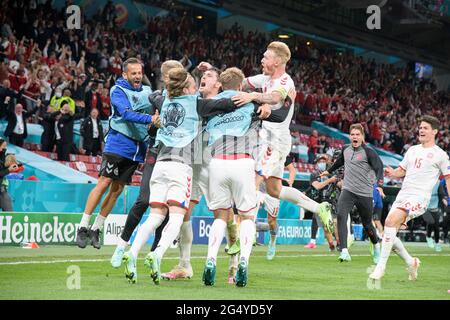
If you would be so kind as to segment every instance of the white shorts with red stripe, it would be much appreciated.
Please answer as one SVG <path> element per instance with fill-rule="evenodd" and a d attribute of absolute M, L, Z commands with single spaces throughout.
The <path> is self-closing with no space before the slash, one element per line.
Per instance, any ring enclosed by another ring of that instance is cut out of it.
<path fill-rule="evenodd" d="M 276 218 L 278 215 L 280 203 L 280 200 L 271 196 L 267 194 L 264 195 L 264 201 L 263 201 L 265 212 L 266 210 L 267 214 L 274 218 Z"/>
<path fill-rule="evenodd" d="M 407 218 L 405 223 L 424 214 L 429 204 L 430 198 L 421 197 L 416 195 L 399 195 L 396 199 L 392 205 L 390 212 L 391 212 L 395 209 L 401 209 L 407 213 Z"/>
<path fill-rule="evenodd" d="M 280 148 L 274 148 L 269 146 L 265 148 L 262 148 L 264 151 L 260 153 L 256 167 L 258 174 L 262 176 L 266 179 L 270 177 L 275 177 L 281 179 L 283 179 L 284 170 L 286 158 L 289 154 L 290 150 L 280 150 Z"/>
<path fill-rule="evenodd" d="M 254 215 L 257 203 L 255 181 L 255 164 L 253 158 L 244 156 L 234 160 L 230 160 L 215 158 L 212 159 L 209 166 L 209 195 L 210 199 L 209 208 L 212 211 L 219 209 L 226 209 L 231 208 L 234 201 L 240 215 Z"/>
<path fill-rule="evenodd" d="M 150 205 L 155 204 L 169 205 L 172 204 L 178 204 L 183 207 L 188 208 L 191 196 L 192 184 L 192 168 L 185 164 L 172 161 L 157 161 L 154 168 L 150 182 L 150 197 L 149 201 Z"/>
<path fill-rule="evenodd" d="M 281 179 L 283 179 L 284 170 L 286 158 L 289 154 L 291 149 L 291 144 L 281 145 L 275 146 L 268 143 L 266 139 L 267 133 L 265 129 L 259 130 L 259 135 L 262 142 L 257 146 L 255 152 L 256 162 L 255 171 L 266 179 L 270 177 L 275 177 Z"/>

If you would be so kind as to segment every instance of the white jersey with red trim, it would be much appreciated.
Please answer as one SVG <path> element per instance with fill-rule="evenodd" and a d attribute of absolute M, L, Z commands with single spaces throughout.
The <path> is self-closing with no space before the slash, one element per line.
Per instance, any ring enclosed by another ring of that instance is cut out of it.
<path fill-rule="evenodd" d="M 283 149 L 288 148 L 290 151 L 291 141 L 290 131 L 289 128 L 294 110 L 294 101 L 289 100 L 271 107 L 275 110 L 284 107 L 289 108 L 289 112 L 287 117 L 283 122 L 279 123 L 264 121 L 262 127 L 268 131 L 268 144 L 272 147 L 278 148 L 279 145 L 284 146 Z M 261 74 L 246 79 L 249 86 L 255 89 L 262 89 L 263 93 L 268 94 L 274 91 L 278 91 L 285 100 L 290 90 L 295 88 L 293 80 L 286 72 L 280 78 L 272 79 L 268 76 Z"/>
<path fill-rule="evenodd" d="M 431 198 L 433 188 L 439 179 L 441 175 L 446 176 L 450 176 L 450 164 L 449 157 L 446 152 L 436 145 L 429 148 L 425 148 L 420 144 L 409 148 L 399 166 L 406 171 L 406 174 L 400 191 L 397 196 L 397 198 L 404 196 L 416 196 L 423 197 L 427 199 Z"/>

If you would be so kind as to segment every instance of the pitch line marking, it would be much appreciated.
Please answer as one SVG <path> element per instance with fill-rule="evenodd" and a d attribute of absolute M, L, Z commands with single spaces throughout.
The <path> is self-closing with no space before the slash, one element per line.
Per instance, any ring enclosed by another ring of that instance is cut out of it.
<path fill-rule="evenodd" d="M 103 262 L 110 261 L 110 259 L 67 259 L 63 260 L 58 260 L 42 261 L 36 260 L 24 261 L 0 262 L 0 266 L 3 265 L 13 265 L 36 264 L 55 264 L 59 263 L 96 262 Z M 316 254 L 314 255 L 286 255 L 288 256 L 278 255 L 275 257 L 280 258 L 301 258 L 308 257 L 312 258 L 317 257 L 335 257 L 331 254 Z M 449 257 L 450 254 L 420 254 L 419 256 L 431 256 L 429 257 L 438 256 Z M 371 254 L 353 254 L 352 257 L 371 257 Z M 206 259 L 206 256 L 194 256 L 190 259 Z M 165 257 L 164 260 L 174 260 L 179 259 L 179 257 Z M 265 258 L 265 256 L 253 256 L 252 259 L 259 258 Z M 228 255 L 226 256 L 220 256 L 217 258 L 226 258 L 230 256 Z M 138 258 L 138 260 L 144 260 L 144 258 Z"/>

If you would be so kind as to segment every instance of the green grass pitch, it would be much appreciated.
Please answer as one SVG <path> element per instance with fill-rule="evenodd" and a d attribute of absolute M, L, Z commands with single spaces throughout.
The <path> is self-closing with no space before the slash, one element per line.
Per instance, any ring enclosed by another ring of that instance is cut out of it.
<path fill-rule="evenodd" d="M 74 246 L 43 246 L 38 249 L 27 250 L 19 247 L 0 247 L 0 299 L 168 299 L 172 300 L 185 299 L 245 299 L 261 300 L 266 299 L 312 299 L 317 300 L 340 299 L 387 299 L 450 300 L 450 249 L 450 245 L 444 245 L 442 253 L 436 253 L 424 244 L 405 244 L 412 255 L 420 258 L 422 262 L 417 282 L 408 281 L 404 263 L 395 255 L 389 259 L 387 272 L 382 282 L 380 290 L 368 290 L 367 285 L 367 270 L 372 264 L 367 242 L 358 242 L 351 248 L 352 260 L 349 264 L 337 262 L 338 253 L 329 253 L 325 245 L 313 250 L 304 249 L 301 245 L 277 246 L 277 255 L 273 261 L 267 261 L 265 257 L 267 246 L 255 246 L 249 264 L 249 285 L 244 288 L 238 288 L 227 283 L 228 258 L 221 247 L 218 262 L 216 285 L 212 287 L 205 287 L 202 283 L 201 278 L 207 250 L 206 245 L 194 245 L 192 249 L 194 276 L 191 280 L 161 281 L 159 287 L 153 284 L 143 265 L 143 259 L 149 248 L 145 247 L 138 260 L 138 283 L 133 285 L 128 283 L 123 274 L 123 268 L 113 269 L 110 265 L 109 260 L 114 250 L 113 246 L 106 246 L 98 250 L 92 248 L 80 249 Z M 168 271 L 177 263 L 178 249 L 169 249 L 161 265 L 163 272 Z M 80 271 L 80 289 L 69 289 L 67 285 L 70 274 L 70 266 L 78 266 Z"/>

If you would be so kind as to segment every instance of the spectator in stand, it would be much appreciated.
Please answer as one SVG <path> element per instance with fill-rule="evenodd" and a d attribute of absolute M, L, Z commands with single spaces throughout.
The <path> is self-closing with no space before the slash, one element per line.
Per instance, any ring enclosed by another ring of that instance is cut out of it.
<path fill-rule="evenodd" d="M 122 74 L 122 68 L 121 70 L 122 63 L 122 59 L 118 50 L 113 51 L 113 55 L 110 59 L 109 61 L 110 69 L 109 71 L 114 74 L 114 75 L 119 76 Z"/>
<path fill-rule="evenodd" d="M 328 141 L 327 140 L 326 136 L 323 134 L 322 133 L 319 137 L 317 144 L 318 146 L 317 150 L 317 154 L 326 154 L 330 147 L 330 145 Z"/>
<path fill-rule="evenodd" d="M 104 88 L 101 95 L 102 107 L 100 110 L 100 120 L 108 120 L 111 115 L 111 109 L 110 100 L 109 89 L 105 88 Z"/>
<path fill-rule="evenodd" d="M 1 52 L 2 47 L 1 46 L 1 37 L 0 40 L 0 84 L 3 84 L 5 80 L 8 80 L 9 75 L 8 68 L 6 60 L 6 58 Z"/>
<path fill-rule="evenodd" d="M 85 106 L 85 102 L 87 86 L 89 81 L 86 74 L 82 73 L 76 79 L 73 83 L 72 87 L 73 91 L 73 95 L 72 97 L 75 101 L 76 106 L 84 108 Z"/>
<path fill-rule="evenodd" d="M 103 90 L 103 84 L 101 83 L 93 83 L 90 90 L 88 91 L 86 95 L 85 102 L 84 117 L 88 118 L 90 114 L 93 109 L 101 110 L 102 108 L 102 103 L 101 94 Z"/>
<path fill-rule="evenodd" d="M 46 111 L 41 113 L 39 117 L 39 122 L 43 127 L 43 132 L 41 136 L 41 150 L 47 152 L 53 152 L 55 145 L 56 141 L 55 126 L 56 119 L 60 112 L 55 110 L 49 106 L 48 106 Z"/>
<path fill-rule="evenodd" d="M 56 110 L 57 110 L 61 109 L 64 102 L 68 102 L 67 103 L 73 116 L 73 114 L 75 114 L 76 109 L 75 102 L 71 97 L 71 90 L 67 88 L 63 90 L 63 95 L 59 101 L 59 105 L 57 105 Z"/>
<path fill-rule="evenodd" d="M 14 72 L 14 69 L 12 69 L 13 73 L 9 73 L 9 78 L 11 85 L 11 89 L 18 92 L 23 89 L 25 85 L 27 82 L 27 78 L 25 75 L 25 70 L 21 66 L 17 67 L 16 71 Z"/>
<path fill-rule="evenodd" d="M 82 123 L 80 128 L 80 132 L 83 139 L 83 147 L 85 155 L 89 155 L 96 156 L 101 154 L 103 147 L 103 128 L 100 121 L 99 116 L 99 110 L 95 108 L 91 110 L 90 116 L 85 119 Z"/>
<path fill-rule="evenodd" d="M 28 112 L 23 112 L 23 108 L 22 104 L 18 103 L 13 108 L 9 108 L 7 118 L 8 123 L 4 135 L 9 138 L 9 142 L 20 147 L 22 147 L 27 136 L 28 135 L 26 122 L 28 118 L 32 116 L 37 111 L 40 106 L 40 100 L 38 100 L 37 105 L 34 109 Z"/>
<path fill-rule="evenodd" d="M 5 79 L 0 87 L 0 119 L 5 117 L 6 115 L 7 117 L 7 112 L 11 107 L 10 105 L 14 103 L 14 101 L 21 98 L 22 94 L 14 91 L 10 88 L 10 81 L 7 79 Z"/>
<path fill-rule="evenodd" d="M 307 146 L 308 146 L 308 163 L 313 164 L 314 164 L 316 155 L 317 154 L 318 144 L 318 134 L 317 130 L 313 130 L 311 135 L 309 138 Z"/>
<path fill-rule="evenodd" d="M 55 110 L 59 109 L 60 104 L 61 102 L 62 94 L 62 90 L 60 87 L 56 87 L 54 95 L 51 98 L 48 106 Z"/>
<path fill-rule="evenodd" d="M 59 161 L 70 161 L 70 153 L 76 149 L 73 142 L 73 127 L 75 118 L 81 117 L 78 115 L 75 117 L 67 101 L 63 101 L 61 105 L 60 114 L 56 116 L 55 132 L 56 138 L 56 147 Z"/>
<path fill-rule="evenodd" d="M 369 133 L 369 135 L 371 138 L 374 145 L 379 147 L 382 136 L 380 121 L 378 118 L 374 118 L 369 126 L 370 135 Z"/>

